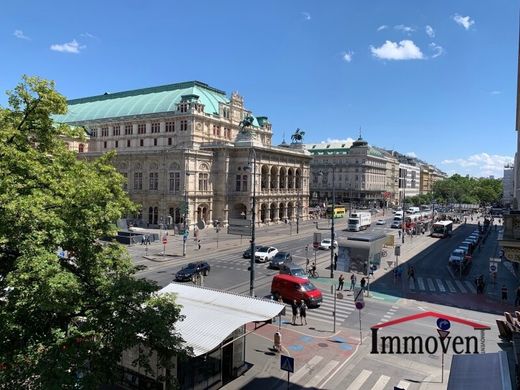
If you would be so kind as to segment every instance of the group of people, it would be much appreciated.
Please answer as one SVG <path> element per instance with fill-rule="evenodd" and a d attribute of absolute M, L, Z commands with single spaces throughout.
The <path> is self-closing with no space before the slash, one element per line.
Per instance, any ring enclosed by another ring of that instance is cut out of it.
<path fill-rule="evenodd" d="M 340 275 L 338 279 L 338 285 L 337 290 L 339 291 L 344 290 L 345 275 L 341 274 Z M 353 272 L 350 277 L 350 286 L 349 291 L 353 291 L 355 287 L 357 282 L 357 277 Z M 365 289 L 367 282 L 367 278 L 363 277 L 360 282 L 360 285 L 363 290 Z"/>
<path fill-rule="evenodd" d="M 292 324 L 295 326 L 298 318 L 300 319 L 300 325 L 307 325 L 306 315 L 307 307 L 304 301 L 302 299 L 299 303 L 297 300 L 293 300 L 291 304 L 292 314 Z"/>

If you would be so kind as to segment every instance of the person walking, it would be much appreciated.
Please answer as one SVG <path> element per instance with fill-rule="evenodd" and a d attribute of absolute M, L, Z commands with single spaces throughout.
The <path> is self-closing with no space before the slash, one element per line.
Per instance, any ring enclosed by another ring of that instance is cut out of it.
<path fill-rule="evenodd" d="M 520 306 L 520 286 L 519 286 L 516 291 L 515 306 Z"/>
<path fill-rule="evenodd" d="M 295 325 L 296 325 L 296 322 L 298 314 L 298 305 L 296 300 L 294 299 L 291 305 L 292 313 L 292 324 Z"/>
<path fill-rule="evenodd" d="M 338 281 L 338 286 L 337 290 L 343 290 L 344 284 L 344 279 L 345 279 L 343 274 L 340 274 Z"/>
<path fill-rule="evenodd" d="M 501 298 L 503 302 L 507 302 L 508 298 L 508 290 L 505 284 L 504 284 L 501 289 Z"/>
<path fill-rule="evenodd" d="M 409 281 L 411 277 L 414 281 L 415 283 L 415 271 L 414 266 L 410 266 L 408 269 L 408 279 Z"/>
<path fill-rule="evenodd" d="M 199 238 L 197 241 L 198 246 L 198 250 L 202 249 L 201 248 L 201 241 Z"/>
<path fill-rule="evenodd" d="M 360 285 L 363 292 L 365 289 L 366 283 L 366 279 L 363 277 L 360 282 Z"/>
<path fill-rule="evenodd" d="M 337 268 L 338 254 L 336 253 L 334 253 L 334 270 L 337 270 Z"/>
<path fill-rule="evenodd" d="M 306 326 L 307 325 L 306 316 L 306 311 L 307 307 L 304 301 L 302 300 L 299 307 L 300 321 L 301 325 L 304 325 L 304 321 Z"/>
<path fill-rule="evenodd" d="M 351 282 L 350 289 L 351 292 L 355 287 L 356 283 L 357 279 L 356 280 L 356 275 L 353 273 L 350 278 Z"/>

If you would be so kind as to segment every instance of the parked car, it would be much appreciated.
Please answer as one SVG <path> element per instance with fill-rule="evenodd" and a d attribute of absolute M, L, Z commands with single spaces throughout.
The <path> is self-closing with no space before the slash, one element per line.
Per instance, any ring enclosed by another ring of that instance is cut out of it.
<path fill-rule="evenodd" d="M 270 263 L 270 267 L 273 268 L 280 269 L 281 266 L 287 264 L 292 263 L 292 255 L 288 252 L 278 252 L 272 259 Z"/>
<path fill-rule="evenodd" d="M 194 275 L 201 274 L 207 276 L 210 271 L 210 266 L 207 262 L 199 261 L 200 262 L 195 262 L 187 264 L 187 265 L 177 272 L 175 276 L 175 280 L 180 281 L 186 281 L 191 280 Z"/>
<path fill-rule="evenodd" d="M 283 264 L 280 268 L 280 274 L 285 274 L 294 276 L 299 277 L 304 279 L 308 279 L 306 272 L 298 265 L 293 263 L 289 263 L 287 264 Z"/>
<path fill-rule="evenodd" d="M 393 221 L 391 225 L 391 228 L 401 229 L 402 228 L 401 223 L 402 222 L 397 221 Z"/>
<path fill-rule="evenodd" d="M 386 225 L 386 220 L 382 219 L 378 219 L 376 222 L 376 225 Z"/>
<path fill-rule="evenodd" d="M 458 248 L 454 250 L 453 251 L 450 256 L 448 261 L 450 265 L 453 265 L 454 263 L 458 263 L 457 264 L 463 261 L 466 254 L 466 252 L 462 249 Z"/>
<path fill-rule="evenodd" d="M 323 239 L 320 244 L 319 249 L 330 250 L 331 248 L 331 244 L 332 240 L 330 239 Z M 334 241 L 334 245 L 336 249 L 338 247 L 338 243 L 335 239 Z"/>
<path fill-rule="evenodd" d="M 251 258 L 251 247 L 249 246 L 243 253 L 243 258 Z M 257 248 L 260 248 L 261 247 L 257 245 L 256 247 L 255 245 L 255 251 L 259 249 Z"/>
<path fill-rule="evenodd" d="M 264 246 L 257 248 L 255 254 L 255 261 L 264 263 L 270 261 L 271 261 L 278 252 L 278 250 L 273 247 Z"/>
<path fill-rule="evenodd" d="M 279 296 L 286 302 L 292 302 L 294 299 L 298 301 L 303 300 L 308 307 L 315 307 L 319 306 L 323 298 L 320 290 L 315 287 L 309 280 L 285 274 L 278 274 L 273 277 L 271 288 L 271 293 L 276 300 Z"/>

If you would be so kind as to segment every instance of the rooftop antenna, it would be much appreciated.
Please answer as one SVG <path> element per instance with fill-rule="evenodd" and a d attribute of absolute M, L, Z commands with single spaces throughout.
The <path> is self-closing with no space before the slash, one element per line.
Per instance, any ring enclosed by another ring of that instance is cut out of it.
<path fill-rule="evenodd" d="M 286 143 L 285 138 L 285 131 L 283 131 L 283 139 L 282 143 L 285 144 Z"/>
<path fill-rule="evenodd" d="M 359 139 L 362 139 L 361 129 L 361 125 L 359 128 Z"/>

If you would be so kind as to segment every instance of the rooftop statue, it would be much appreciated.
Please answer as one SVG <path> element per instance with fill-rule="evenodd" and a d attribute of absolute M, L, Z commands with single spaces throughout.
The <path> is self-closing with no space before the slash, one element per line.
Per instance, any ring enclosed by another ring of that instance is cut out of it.
<path fill-rule="evenodd" d="M 244 133 L 250 131 L 245 128 L 250 127 L 253 125 L 254 118 L 252 116 L 248 115 L 241 121 L 239 125 L 240 127 L 240 131 Z"/>
<path fill-rule="evenodd" d="M 293 143 L 301 143 L 303 142 L 303 138 L 305 134 L 306 133 L 298 128 L 297 128 L 295 132 L 291 137 L 291 139 Z"/>

